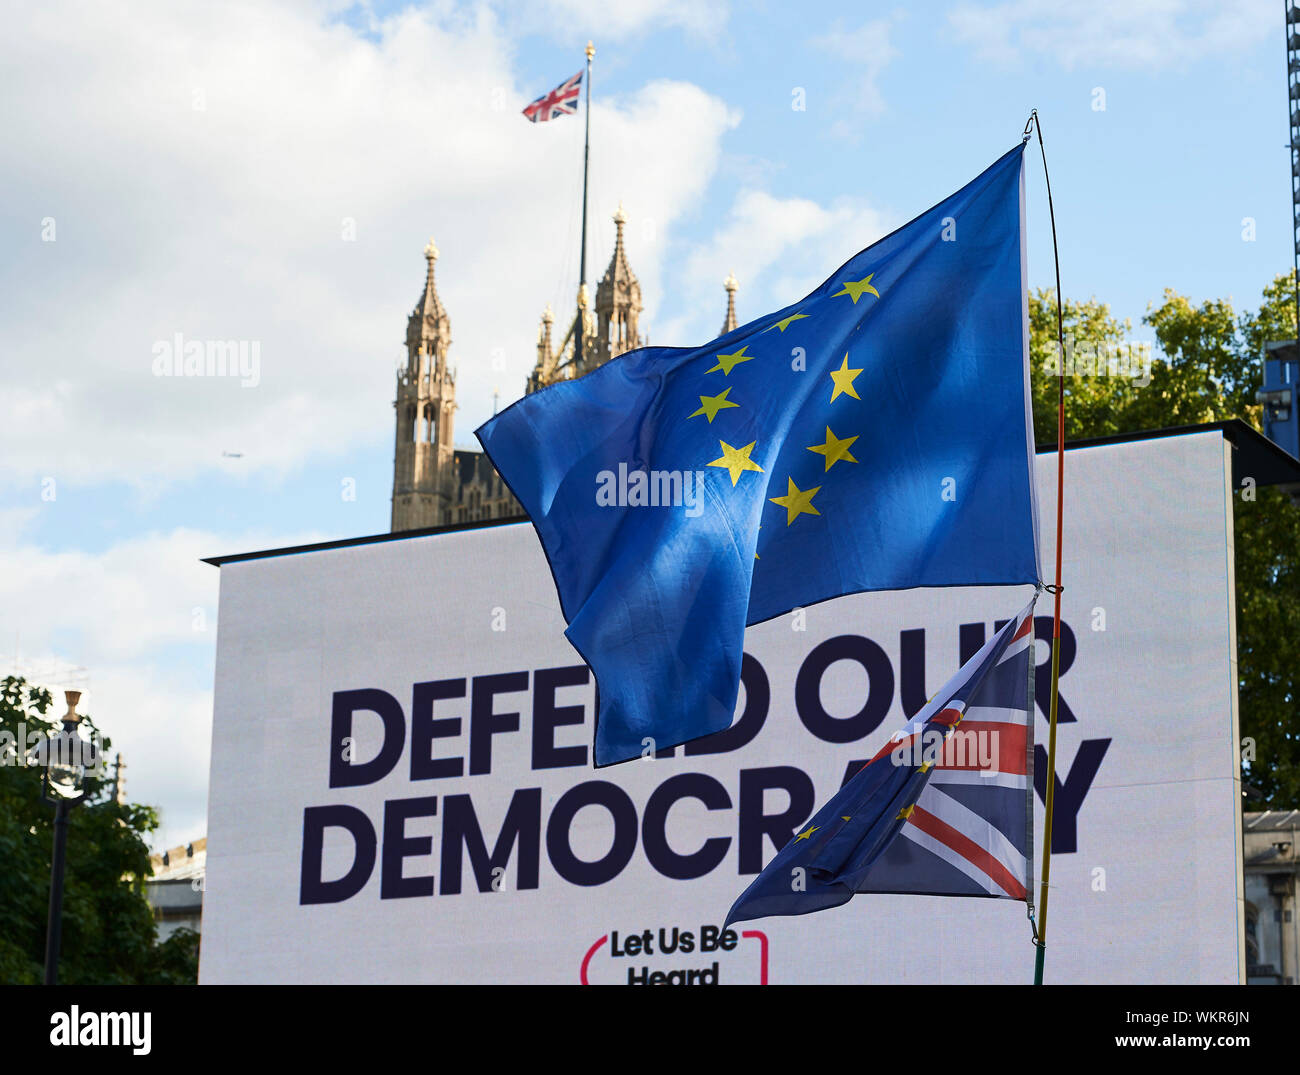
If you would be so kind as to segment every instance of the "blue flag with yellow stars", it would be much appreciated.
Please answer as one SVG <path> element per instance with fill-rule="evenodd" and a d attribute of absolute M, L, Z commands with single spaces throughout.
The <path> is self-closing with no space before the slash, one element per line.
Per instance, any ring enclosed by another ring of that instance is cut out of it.
<path fill-rule="evenodd" d="M 1018 145 L 960 191 L 857 255 L 806 298 L 698 348 L 649 347 L 626 353 L 587 374 L 524 397 L 475 431 L 485 451 L 530 516 L 550 562 L 570 640 L 595 673 L 598 691 L 594 763 L 610 765 L 729 727 L 736 704 L 745 627 L 809 604 L 856 592 L 931 586 L 1035 583 L 1039 581 L 1022 224 L 1022 152 Z"/>

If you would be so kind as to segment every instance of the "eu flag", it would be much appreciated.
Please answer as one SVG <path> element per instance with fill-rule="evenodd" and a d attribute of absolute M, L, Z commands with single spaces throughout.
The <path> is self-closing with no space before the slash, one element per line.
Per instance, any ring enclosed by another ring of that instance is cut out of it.
<path fill-rule="evenodd" d="M 734 717 L 745 627 L 812 603 L 855 592 L 929 586 L 1038 583 L 1022 212 L 1022 150 L 1018 145 L 960 191 L 857 255 L 806 298 L 699 348 L 645 348 L 627 353 L 584 376 L 527 396 L 476 430 L 484 449 L 532 519 L 552 568 L 570 641 L 594 671 L 599 691 L 594 762 L 607 765 L 725 729 Z"/>

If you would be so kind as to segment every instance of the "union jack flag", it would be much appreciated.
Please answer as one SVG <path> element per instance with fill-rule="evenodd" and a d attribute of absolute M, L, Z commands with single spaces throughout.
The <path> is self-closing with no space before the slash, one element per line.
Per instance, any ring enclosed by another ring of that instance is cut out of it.
<path fill-rule="evenodd" d="M 558 116 L 576 113 L 582 75 L 582 71 L 546 94 L 532 102 L 523 109 L 523 114 L 533 123 L 545 122 Z"/>
<path fill-rule="evenodd" d="M 784 847 L 732 906 L 727 922 L 776 915 L 802 914 L 845 903 L 856 893 L 902 893 L 1003 898 L 1026 901 L 1031 887 L 1034 627 L 1033 602 L 1000 629 L 904 727 L 897 732 Z"/>

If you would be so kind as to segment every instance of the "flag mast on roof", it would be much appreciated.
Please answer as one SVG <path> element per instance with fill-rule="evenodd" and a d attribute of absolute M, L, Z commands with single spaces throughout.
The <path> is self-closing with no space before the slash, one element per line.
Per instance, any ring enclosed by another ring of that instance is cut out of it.
<path fill-rule="evenodd" d="M 577 298 L 577 308 L 572 331 L 574 346 L 573 360 L 576 371 L 581 372 L 583 368 L 583 352 L 587 323 L 588 297 L 586 287 L 587 224 L 590 132 L 590 98 L 592 63 L 595 52 L 593 43 L 589 41 L 586 47 L 586 109 L 583 162 L 583 188 L 579 284 Z M 541 123 L 562 116 L 576 113 L 583 75 L 581 71 L 551 91 L 528 104 L 521 112 L 530 122 Z"/>
<path fill-rule="evenodd" d="M 590 103 L 592 62 L 595 53 L 594 44 L 590 40 L 586 47 L 586 95 L 583 176 L 583 191 L 579 291 L 577 316 L 580 323 L 575 327 L 574 342 L 574 354 L 577 371 L 583 369 L 583 353 L 587 299 L 586 288 L 587 278 L 586 273 L 588 194 L 590 124 Z"/>

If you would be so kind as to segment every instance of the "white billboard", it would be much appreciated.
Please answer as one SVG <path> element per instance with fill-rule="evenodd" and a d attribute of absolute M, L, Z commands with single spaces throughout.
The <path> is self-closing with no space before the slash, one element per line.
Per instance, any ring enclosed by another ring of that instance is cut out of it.
<path fill-rule="evenodd" d="M 240 560 L 222 565 L 200 982 L 507 982 L 661 984 L 932 982 L 1028 983 L 1034 959 L 1024 905 L 1006 900 L 860 895 L 845 906 L 798 918 L 769 918 L 718 931 L 730 904 L 788 837 L 996 628 L 1025 604 L 1028 587 L 941 589 L 848 596 L 748 629 L 738 722 L 718 739 L 597 771 L 590 767 L 594 681 L 568 642 L 544 555 L 527 523 Z M 1047 981 L 1235 983 L 1244 980 L 1229 445 L 1213 431 L 1073 450 L 1067 455 L 1063 653 Z M 1039 601 L 1038 787 L 1044 782 L 1050 597 Z M 1055 456 L 1038 457 L 1045 565 L 1054 561 Z"/>

